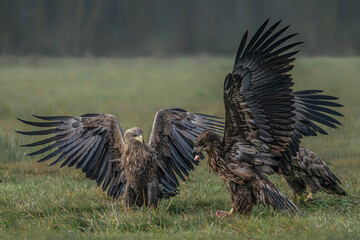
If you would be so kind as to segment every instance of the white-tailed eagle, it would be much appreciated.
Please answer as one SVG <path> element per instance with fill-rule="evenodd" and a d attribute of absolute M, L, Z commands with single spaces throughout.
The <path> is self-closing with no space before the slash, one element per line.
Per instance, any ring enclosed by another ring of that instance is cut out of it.
<path fill-rule="evenodd" d="M 34 116 L 45 121 L 39 122 L 32 122 L 19 119 L 23 123 L 37 127 L 50 128 L 45 130 L 25 132 L 21 131 L 16 132 L 26 135 L 54 135 L 43 140 L 22 146 L 31 147 L 46 145 L 45 147 L 28 155 L 32 156 L 46 153 L 44 157 L 37 162 L 43 162 L 58 156 L 50 165 L 61 163 L 61 167 L 76 167 L 86 173 L 86 177 L 95 180 L 109 196 L 116 198 L 123 195 L 127 206 L 137 205 L 142 206 L 156 207 L 160 198 L 177 195 L 179 183 L 177 177 L 185 181 L 184 175 L 188 175 L 188 171 L 192 170 L 197 163 L 192 152 L 195 139 L 206 129 L 217 131 L 223 129 L 223 124 L 211 116 L 191 113 L 181 109 L 164 109 L 156 113 L 149 142 L 147 145 L 143 137 L 143 131 L 139 128 L 135 127 L 123 132 L 119 122 L 115 116 L 107 114 L 87 114 L 79 117 L 65 116 Z"/>
<path fill-rule="evenodd" d="M 293 170 L 292 158 L 296 156 L 299 150 L 300 139 L 304 136 L 313 135 L 317 133 L 326 133 L 315 122 L 321 123 L 334 128 L 341 123 L 326 114 L 340 115 L 339 113 L 323 106 L 342 106 L 330 100 L 337 98 L 320 94 L 319 90 L 309 90 L 297 92 L 292 92 L 293 81 L 289 72 L 293 67 L 294 55 L 299 51 L 290 51 L 302 42 L 296 42 L 283 45 L 297 34 L 292 34 L 281 37 L 288 27 L 277 30 L 280 20 L 265 31 L 268 21 L 267 19 L 247 44 L 247 31 L 242 39 L 236 57 L 233 71 L 226 76 L 224 83 L 223 96 L 225 108 L 225 129 L 223 138 L 211 130 L 206 130 L 200 135 L 195 144 L 194 153 L 199 154 L 205 150 L 208 154 L 208 165 L 222 178 L 231 194 L 231 209 L 229 213 L 218 210 L 217 214 L 222 216 L 232 214 L 233 212 L 249 215 L 254 205 L 259 203 L 272 206 L 276 209 L 292 213 L 299 212 L 298 208 L 266 177 L 272 173 L 288 174 Z"/>

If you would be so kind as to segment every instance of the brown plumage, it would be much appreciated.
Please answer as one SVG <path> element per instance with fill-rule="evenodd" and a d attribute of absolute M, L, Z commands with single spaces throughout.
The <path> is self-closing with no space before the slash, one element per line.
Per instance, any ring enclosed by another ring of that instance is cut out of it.
<path fill-rule="evenodd" d="M 293 84 L 289 71 L 294 67 L 290 64 L 295 58 L 291 57 L 299 51 L 286 52 L 302 42 L 297 42 L 282 46 L 280 45 L 297 34 L 280 37 L 288 27 L 276 30 L 281 21 L 276 23 L 264 31 L 267 25 L 268 19 L 258 30 L 247 45 L 247 31 L 240 44 L 235 61 L 233 71 L 227 75 L 224 82 L 225 128 L 223 140 L 210 130 L 202 133 L 196 141 L 194 150 L 195 154 L 205 150 L 208 154 L 208 164 L 224 181 L 231 194 L 231 201 L 232 209 L 229 214 L 236 212 L 247 215 L 251 212 L 253 205 L 261 203 L 265 205 L 270 205 L 279 210 L 294 213 L 299 211 L 295 205 L 268 180 L 267 175 L 275 173 L 288 173 L 292 164 L 292 157 L 296 156 L 299 148 L 300 140 L 303 136 L 314 136 L 318 133 L 327 133 L 313 121 L 335 128 L 339 122 L 325 113 L 336 115 L 342 114 L 323 106 L 342 106 L 331 101 L 338 98 L 330 96 L 318 94 L 323 91 L 315 90 L 309 90 L 293 92 L 291 88 Z M 219 211 L 220 216 L 228 214 Z"/>
<path fill-rule="evenodd" d="M 318 191 L 322 190 L 330 194 L 341 195 L 346 195 L 345 191 L 339 186 L 340 182 L 338 178 L 334 175 L 323 160 L 316 154 L 310 150 L 305 148 L 300 148 L 297 156 L 292 158 L 292 164 L 290 170 L 284 177 L 292 190 L 294 195 L 294 199 L 299 199 L 307 191 L 309 194 L 305 200 L 311 199 L 313 194 L 314 194 Z"/>
<path fill-rule="evenodd" d="M 34 116 L 46 122 L 32 122 L 19 119 L 23 123 L 38 127 L 51 127 L 47 130 L 28 132 L 18 132 L 25 135 L 41 135 L 56 134 L 52 137 L 23 146 L 28 147 L 33 147 L 51 143 L 51 144 L 35 152 L 28 154 L 32 156 L 44 153 L 49 154 L 38 161 L 43 162 L 60 155 L 51 165 L 62 162 L 61 166 L 81 168 L 88 178 L 96 180 L 97 184 L 102 186 L 103 191 L 107 189 L 108 195 L 117 198 L 123 195 L 127 206 L 143 206 L 156 207 L 160 198 L 177 195 L 179 183 L 177 177 L 185 181 L 184 175 L 188 175 L 188 171 L 192 170 L 196 162 L 192 153 L 193 143 L 203 130 L 210 129 L 216 131 L 224 126 L 216 118 L 208 115 L 190 113 L 180 109 L 164 109 L 156 113 L 150 138 L 149 143 L 145 144 L 143 137 L 143 131 L 137 127 L 131 128 L 124 133 L 116 117 L 108 114 L 86 114 L 80 117 L 61 116 L 51 117 Z M 58 148 L 51 153 L 47 151 Z"/>
<path fill-rule="evenodd" d="M 202 151 L 206 151 L 208 154 L 208 158 L 207 162 L 209 166 L 225 183 L 231 195 L 231 210 L 229 214 L 238 213 L 245 215 L 249 215 L 254 205 L 260 203 L 266 205 L 271 205 L 278 209 L 292 213 L 299 211 L 295 205 L 269 181 L 265 174 L 261 171 L 261 167 L 266 168 L 266 164 L 252 164 L 241 159 L 237 148 L 235 145 L 229 152 L 223 151 L 226 147 L 221 139 L 219 135 L 210 130 L 205 130 L 199 137 L 195 143 L 194 152 L 198 154 Z M 228 214 L 219 210 L 216 215 L 221 216 L 225 216 Z M 252 151 L 256 151 L 256 149 L 249 146 L 248 152 Z"/>

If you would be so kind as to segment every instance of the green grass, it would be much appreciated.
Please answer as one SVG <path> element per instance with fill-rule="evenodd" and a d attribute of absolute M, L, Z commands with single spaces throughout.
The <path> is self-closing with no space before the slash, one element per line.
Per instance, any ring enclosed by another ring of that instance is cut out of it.
<path fill-rule="evenodd" d="M 37 239 L 68 238 L 72 239 L 97 238 L 146 239 L 150 238 L 167 239 L 182 239 L 186 238 L 203 239 L 227 238 L 232 239 L 246 238 L 269 239 L 359 239 L 360 233 L 360 156 L 359 140 L 360 128 L 360 58 L 304 58 L 297 60 L 293 75 L 296 82 L 295 89 L 320 89 L 340 97 L 339 101 L 346 106 L 341 111 L 346 116 L 341 120 L 344 125 L 340 130 L 329 130 L 329 136 L 303 139 L 303 144 L 322 156 L 342 182 L 349 196 L 341 198 L 321 193 L 317 195 L 320 199 L 300 208 L 305 216 L 284 216 L 268 208 L 256 207 L 250 218 L 217 219 L 214 213 L 216 209 L 229 210 L 230 197 L 225 186 L 219 178 L 209 171 L 204 161 L 190 176 L 187 182 L 181 185 L 181 194 L 171 199 L 162 201 L 156 211 L 142 209 L 125 210 L 121 200 L 115 202 L 99 189 L 94 182 L 86 179 L 81 172 L 73 169 L 61 169 L 37 163 L 24 155 L 31 149 L 20 149 L 19 144 L 35 140 L 14 134 L 14 129 L 23 130 L 31 129 L 16 121 L 16 117 L 31 119 L 31 114 L 48 115 L 78 115 L 90 112 L 112 113 L 118 117 L 124 129 L 134 126 L 143 128 L 147 139 L 155 112 L 160 108 L 181 107 L 193 112 L 200 112 L 223 116 L 222 86 L 225 75 L 231 70 L 233 58 L 223 58 L 197 57 L 193 58 L 152 59 L 54 59 L 0 58 L 0 238 Z M 273 175 L 272 180 L 287 194 L 291 195 L 283 179 Z"/>

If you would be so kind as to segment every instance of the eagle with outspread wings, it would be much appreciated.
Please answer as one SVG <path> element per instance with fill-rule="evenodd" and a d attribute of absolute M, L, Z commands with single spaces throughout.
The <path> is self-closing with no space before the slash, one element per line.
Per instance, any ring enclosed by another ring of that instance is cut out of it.
<path fill-rule="evenodd" d="M 123 194 L 126 206 L 146 206 L 156 208 L 160 198 L 177 195 L 179 183 L 177 177 L 185 181 L 184 175 L 188 176 L 188 171 L 192 170 L 198 163 L 194 158 L 192 151 L 196 138 L 206 129 L 221 132 L 224 124 L 216 118 L 208 115 L 191 113 L 181 109 L 163 109 L 156 113 L 150 138 L 149 143 L 145 144 L 141 128 L 135 127 L 123 132 L 118 120 L 115 116 L 108 114 L 86 114 L 79 117 L 65 116 L 33 116 L 44 121 L 35 122 L 18 119 L 23 123 L 37 127 L 44 127 L 49 129 L 29 132 L 17 131 L 18 133 L 26 135 L 44 135 L 55 134 L 50 137 L 30 144 L 22 145 L 25 147 L 46 146 L 28 155 L 32 156 L 47 153 L 39 162 L 43 162 L 58 156 L 50 165 L 54 165 L 61 162 L 61 167 L 76 167 L 86 173 L 86 177 L 96 181 L 108 195 L 117 198 Z"/>
<path fill-rule="evenodd" d="M 275 173 L 286 175 L 293 171 L 292 158 L 298 155 L 300 140 L 303 136 L 315 135 L 319 133 L 327 133 L 314 122 L 320 123 L 335 128 L 340 123 L 327 114 L 340 115 L 339 113 L 324 106 L 342 106 L 332 101 L 337 98 L 320 94 L 319 90 L 292 91 L 293 82 L 289 72 L 293 67 L 294 56 L 298 51 L 288 51 L 303 42 L 296 42 L 283 46 L 285 42 L 297 34 L 291 34 L 284 37 L 279 37 L 285 32 L 289 26 L 276 30 L 280 21 L 265 30 L 269 19 L 258 29 L 247 45 L 247 31 L 242 39 L 236 57 L 233 71 L 226 76 L 224 83 L 223 96 L 225 108 L 225 129 L 223 138 L 211 130 L 205 130 L 198 138 L 195 143 L 194 153 L 198 154 L 195 159 L 199 159 L 201 151 L 206 151 L 208 155 L 208 165 L 222 178 L 231 194 L 231 209 L 229 213 L 222 211 L 217 211 L 217 216 L 227 216 L 235 212 L 249 216 L 254 205 L 259 203 L 272 206 L 276 209 L 292 213 L 300 212 L 296 207 L 266 176 Z"/>

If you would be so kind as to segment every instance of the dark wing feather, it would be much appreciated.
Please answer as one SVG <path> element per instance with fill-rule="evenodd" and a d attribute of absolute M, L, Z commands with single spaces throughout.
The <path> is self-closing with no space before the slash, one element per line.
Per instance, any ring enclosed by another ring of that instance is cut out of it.
<path fill-rule="evenodd" d="M 263 172 L 272 173 L 267 166 L 272 165 L 277 162 L 278 167 L 287 169 L 291 162 L 281 157 L 284 152 L 291 156 L 295 153 L 288 150 L 288 146 L 294 141 L 294 146 L 298 146 L 299 140 L 294 134 L 294 99 L 291 88 L 293 84 L 291 76 L 288 72 L 294 67 L 290 63 L 294 60 L 293 56 L 298 51 L 284 52 L 301 43 L 297 42 L 276 48 L 296 34 L 280 37 L 288 27 L 276 31 L 279 21 L 266 30 L 267 20 L 255 34 L 246 46 L 246 34 L 241 42 L 235 62 L 233 72 L 226 77 L 224 84 L 225 122 L 225 133 L 224 137 L 226 158 L 234 161 L 238 160 L 240 153 L 244 153 L 242 160 L 254 165 L 259 173 Z"/>
<path fill-rule="evenodd" d="M 327 134 L 326 131 L 321 128 L 315 124 L 316 126 L 310 123 L 317 122 L 332 128 L 338 128 L 337 125 L 341 126 L 342 124 L 338 121 L 329 115 L 342 116 L 342 114 L 328 107 L 342 107 L 342 105 L 332 101 L 339 99 L 333 96 L 318 94 L 322 92 L 321 90 L 304 90 L 302 91 L 292 92 L 295 97 L 295 114 L 294 119 L 295 123 L 294 125 L 295 129 L 305 136 L 316 136 L 318 133 Z"/>
<path fill-rule="evenodd" d="M 319 123 L 332 128 L 337 128 L 342 125 L 342 124 L 330 115 L 343 116 L 342 114 L 328 107 L 342 107 L 342 105 L 337 103 L 333 101 L 338 99 L 337 97 L 321 94 L 324 91 L 320 90 L 303 90 L 301 91 L 293 92 L 294 100 L 294 114 L 295 114 L 293 118 L 294 124 L 293 123 L 294 128 L 293 137 L 294 141 L 291 142 L 286 152 L 282 153 L 284 159 L 290 162 L 291 156 L 295 156 L 298 148 L 299 148 L 300 139 L 304 136 L 317 136 L 318 133 L 327 135 L 327 132 L 321 127 L 316 123 Z"/>
<path fill-rule="evenodd" d="M 168 109 L 160 110 L 156 113 L 151 134 L 149 141 L 149 145 L 158 153 L 158 165 L 160 170 L 160 174 L 159 178 L 165 194 L 169 196 L 175 195 L 178 191 L 179 183 L 176 176 L 184 180 L 190 170 L 193 170 L 198 163 L 194 161 L 194 156 L 192 152 L 194 146 L 194 142 L 197 138 L 204 130 L 209 129 L 222 133 L 224 126 L 219 117 L 195 113 L 190 113 L 182 109 L 172 109 Z"/>
<path fill-rule="evenodd" d="M 123 133 L 117 118 L 112 115 L 104 114 L 86 114 L 80 117 L 62 116 L 34 116 L 39 119 L 46 121 L 44 122 L 34 122 L 18 119 L 24 123 L 32 126 L 50 128 L 45 130 L 26 132 L 17 131 L 18 133 L 26 135 L 44 135 L 55 134 L 54 136 L 30 144 L 22 145 L 25 147 L 44 146 L 45 144 L 52 143 L 43 148 L 27 155 L 32 156 L 42 154 L 47 154 L 37 162 L 47 161 L 57 156 L 59 157 L 49 165 L 53 165 L 62 162 L 61 167 L 67 166 L 69 167 L 76 166 L 76 168 L 81 168 L 84 173 L 86 173 L 86 177 L 95 180 L 99 186 L 103 183 L 103 190 L 110 186 L 108 193 L 110 196 L 117 197 L 122 194 L 123 189 L 126 182 L 121 166 L 121 154 L 123 143 Z M 48 151 L 55 150 L 52 152 Z"/>

